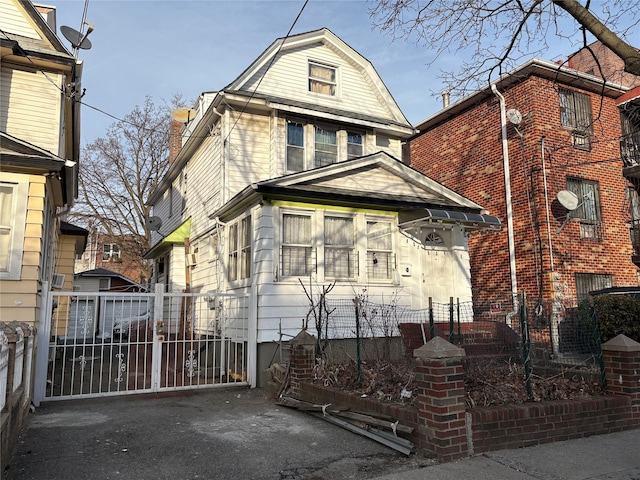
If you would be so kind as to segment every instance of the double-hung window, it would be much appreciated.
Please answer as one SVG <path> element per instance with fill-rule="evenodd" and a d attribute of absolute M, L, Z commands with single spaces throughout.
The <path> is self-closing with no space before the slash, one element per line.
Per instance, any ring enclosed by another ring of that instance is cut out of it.
<path fill-rule="evenodd" d="M 309 92 L 323 94 L 332 96 L 336 96 L 336 68 L 331 66 L 309 61 Z"/>
<path fill-rule="evenodd" d="M 574 147 L 586 150 L 590 149 L 590 136 L 592 132 L 592 112 L 590 98 L 588 95 L 564 88 L 559 88 L 560 106 L 560 113 L 561 125 L 572 130 L 572 137 Z"/>
<path fill-rule="evenodd" d="M 324 221 L 324 263 L 325 277 L 337 279 L 354 279 L 357 275 L 357 270 L 358 260 L 355 247 L 355 239 L 354 220 L 352 217 L 332 216 L 325 216 Z"/>
<path fill-rule="evenodd" d="M 3 174 L 0 183 L 0 279 L 20 279 L 21 272 L 25 225 L 26 221 L 26 209 L 28 193 L 28 183 L 20 181 L 18 175 Z"/>
<path fill-rule="evenodd" d="M 390 280 L 392 275 L 393 263 L 392 242 L 391 223 L 387 221 L 367 221 L 366 225 L 367 257 L 367 275 L 369 279 L 376 280 Z"/>
<path fill-rule="evenodd" d="M 229 246 L 228 278 L 231 282 L 250 278 L 251 268 L 251 216 L 246 216 L 237 222 L 230 225 L 228 234 Z"/>
<path fill-rule="evenodd" d="M 600 201 L 599 196 L 599 185 L 597 181 L 593 181 L 577 178 L 567 178 L 567 189 L 575 193 L 579 200 L 578 208 L 568 213 L 570 217 L 578 219 L 580 223 L 581 238 L 601 239 L 602 235 L 602 227 L 601 222 L 602 218 Z"/>
<path fill-rule="evenodd" d="M 359 157 L 363 155 L 363 139 L 362 134 L 353 132 L 347 132 L 347 158 L 349 159 Z"/>
<path fill-rule="evenodd" d="M 287 171 L 303 171 L 305 167 L 304 136 L 304 125 L 300 123 L 289 121 L 287 124 L 287 142 L 286 163 Z"/>
<path fill-rule="evenodd" d="M 103 244 L 103 261 L 107 261 L 116 262 L 120 261 L 120 248 L 118 244 L 108 243 L 110 244 Z"/>
<path fill-rule="evenodd" d="M 319 167 L 331 164 L 336 163 L 338 151 L 337 144 L 337 131 L 324 128 L 316 127 L 315 130 L 315 159 L 314 166 Z"/>
<path fill-rule="evenodd" d="M 282 243 L 281 270 L 282 276 L 307 276 L 311 274 L 314 269 L 312 241 L 312 219 L 311 215 L 291 214 L 284 213 L 283 216 L 282 224 L 283 238 Z"/>

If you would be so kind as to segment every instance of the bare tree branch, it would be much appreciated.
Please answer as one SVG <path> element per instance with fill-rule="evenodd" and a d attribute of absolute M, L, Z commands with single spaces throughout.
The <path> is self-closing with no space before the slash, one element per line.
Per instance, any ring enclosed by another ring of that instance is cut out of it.
<path fill-rule="evenodd" d="M 79 200 L 70 216 L 78 223 L 93 227 L 109 235 L 132 238 L 139 251 L 140 268 L 148 275 L 147 266 L 142 260 L 142 254 L 150 248 L 151 234 L 145 222 L 151 208 L 145 204 L 148 197 L 157 186 L 168 168 L 171 110 L 182 103 L 181 97 L 177 95 L 168 103 L 157 105 L 148 96 L 142 106 L 137 106 L 121 120 L 111 125 L 104 136 L 99 138 L 84 148 L 79 176 Z"/>
<path fill-rule="evenodd" d="M 432 59 L 427 65 L 431 66 L 439 58 L 452 54 L 467 59 L 440 73 L 446 88 L 458 96 L 474 91 L 482 84 L 534 57 L 546 55 L 550 45 L 557 37 L 571 39 L 582 44 L 584 28 L 624 60 L 626 72 L 640 75 L 640 53 L 626 38 L 637 38 L 636 30 L 640 21 L 640 10 L 635 2 L 624 0 L 598 2 L 598 13 L 594 12 L 589 1 L 581 3 L 577 0 L 369 0 L 372 5 L 369 12 L 375 27 L 389 34 L 395 40 L 401 39 L 413 41 L 430 49 L 429 55 Z"/>

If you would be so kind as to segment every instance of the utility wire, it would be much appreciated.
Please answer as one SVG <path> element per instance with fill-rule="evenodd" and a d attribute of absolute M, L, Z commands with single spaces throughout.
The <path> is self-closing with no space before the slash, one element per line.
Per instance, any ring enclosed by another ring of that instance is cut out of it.
<path fill-rule="evenodd" d="M 304 10 L 308 4 L 309 0 L 305 0 L 305 1 L 293 22 L 286 35 L 282 40 L 278 49 L 271 59 L 264 73 L 260 78 L 256 86 L 251 93 L 250 97 L 246 102 L 239 114 L 234 123 L 225 137 L 224 142 L 226 142 L 231 134 L 233 130 L 246 110 L 249 104 L 253 98 L 260 85 L 262 81 L 273 64 L 275 60 L 280 52 L 285 42 L 290 36 L 292 31 Z"/>

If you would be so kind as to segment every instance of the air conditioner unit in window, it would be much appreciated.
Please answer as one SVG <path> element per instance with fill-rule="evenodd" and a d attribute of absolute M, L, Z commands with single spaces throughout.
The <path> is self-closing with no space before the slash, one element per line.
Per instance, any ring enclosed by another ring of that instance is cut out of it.
<path fill-rule="evenodd" d="M 65 275 L 63 274 L 54 273 L 53 276 L 52 283 L 52 287 L 60 289 L 63 288 L 65 279 Z"/>
<path fill-rule="evenodd" d="M 583 133 L 585 132 L 581 132 L 573 131 L 572 136 L 573 146 L 578 149 L 589 150 L 590 148 L 590 139 L 589 134 Z"/>
<path fill-rule="evenodd" d="M 197 263 L 197 254 L 195 253 L 191 253 L 193 254 L 187 254 L 186 257 L 186 265 L 189 266 L 195 266 Z"/>

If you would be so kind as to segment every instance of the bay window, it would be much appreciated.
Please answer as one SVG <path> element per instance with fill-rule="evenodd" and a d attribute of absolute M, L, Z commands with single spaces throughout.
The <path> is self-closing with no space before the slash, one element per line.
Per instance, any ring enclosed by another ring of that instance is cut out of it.
<path fill-rule="evenodd" d="M 329 216 L 325 216 L 324 223 L 324 257 L 325 277 L 333 278 L 348 279 L 357 277 L 357 267 L 358 261 L 355 246 L 354 218 L 349 217 Z"/>
<path fill-rule="evenodd" d="M 310 215 L 284 214 L 282 226 L 283 227 L 282 246 L 281 271 L 283 276 L 308 276 L 313 272 L 312 245 L 312 224 Z"/>
<path fill-rule="evenodd" d="M 369 279 L 378 280 L 390 280 L 392 277 L 393 261 L 391 223 L 386 221 L 367 221 L 366 231 L 367 251 L 367 275 Z"/>

